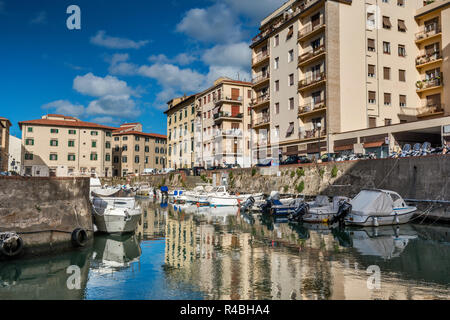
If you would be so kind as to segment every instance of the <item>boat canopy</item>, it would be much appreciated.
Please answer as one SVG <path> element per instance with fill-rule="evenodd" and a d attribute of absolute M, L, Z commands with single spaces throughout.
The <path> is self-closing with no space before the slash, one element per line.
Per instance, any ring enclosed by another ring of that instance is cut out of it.
<path fill-rule="evenodd" d="M 330 205 L 329 199 L 328 196 L 322 195 L 317 195 L 314 202 L 315 206 L 326 206 Z"/>
<path fill-rule="evenodd" d="M 361 215 L 391 215 L 393 211 L 394 203 L 390 195 L 382 190 L 362 190 L 356 197 L 351 200 L 352 208 L 352 212 Z"/>
<path fill-rule="evenodd" d="M 99 178 L 90 178 L 90 187 L 100 187 L 101 189 L 102 185 L 101 182 Z"/>

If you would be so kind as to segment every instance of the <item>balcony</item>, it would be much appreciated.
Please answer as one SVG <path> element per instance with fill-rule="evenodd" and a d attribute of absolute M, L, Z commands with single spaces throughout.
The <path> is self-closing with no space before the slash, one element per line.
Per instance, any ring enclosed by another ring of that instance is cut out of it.
<path fill-rule="evenodd" d="M 256 77 L 252 79 L 252 83 L 254 87 L 256 87 L 263 84 L 267 81 L 269 80 L 270 76 L 269 72 L 265 72 L 267 73 L 261 74 L 261 75 Z"/>
<path fill-rule="evenodd" d="M 242 120 L 243 116 L 243 113 L 236 114 L 234 115 L 229 112 L 223 111 L 221 111 L 214 114 L 214 120 L 215 122 L 219 122 L 225 120 L 234 120 L 234 121 L 238 120 Z"/>
<path fill-rule="evenodd" d="M 215 134 L 214 138 L 225 137 L 242 137 L 242 131 L 239 129 L 230 129 L 228 130 L 216 130 L 214 136 Z"/>
<path fill-rule="evenodd" d="M 255 108 L 260 107 L 269 103 L 270 103 L 270 95 L 268 94 L 264 94 L 260 96 L 259 96 L 251 101 L 252 107 Z"/>
<path fill-rule="evenodd" d="M 265 61 L 269 59 L 270 55 L 270 53 L 267 49 L 267 51 L 258 53 L 253 59 L 252 62 L 252 66 L 255 67 L 259 65 Z"/>
<path fill-rule="evenodd" d="M 316 101 L 315 103 L 311 103 L 301 106 L 299 106 L 299 110 L 298 112 L 299 116 L 303 117 L 315 114 L 315 113 L 319 113 L 325 110 L 326 110 L 325 100 L 321 100 L 323 101 Z"/>
<path fill-rule="evenodd" d="M 320 73 L 314 74 L 299 81 L 298 84 L 298 89 L 299 91 L 303 91 L 307 89 L 310 89 L 319 85 L 323 83 L 326 79 L 325 71 Z"/>
<path fill-rule="evenodd" d="M 426 91 L 439 88 L 442 87 L 443 83 L 443 76 L 444 75 L 440 74 L 432 78 L 417 81 L 416 84 L 416 89 L 417 93 L 425 92 Z"/>
<path fill-rule="evenodd" d="M 441 26 L 436 24 L 431 26 L 430 26 L 421 31 L 417 33 L 416 34 L 416 43 L 420 43 L 428 39 L 432 38 L 441 34 Z"/>
<path fill-rule="evenodd" d="M 213 98 L 213 101 L 216 105 L 226 103 L 242 104 L 243 98 L 242 96 L 227 96 L 221 95 Z"/>
<path fill-rule="evenodd" d="M 419 68 L 430 65 L 431 64 L 440 61 L 442 61 L 442 54 L 439 52 L 433 52 L 435 53 L 421 55 L 416 58 L 416 67 Z"/>
<path fill-rule="evenodd" d="M 309 51 L 305 53 L 298 57 L 298 67 L 301 67 L 306 65 L 317 60 L 317 59 L 325 54 L 325 45 L 322 45 L 317 48 Z"/>
<path fill-rule="evenodd" d="M 301 29 L 298 33 L 298 40 L 299 42 L 304 41 L 315 35 L 322 30 L 325 26 L 325 20 L 323 16 L 321 16 L 319 20 L 319 21 L 312 23 Z"/>
<path fill-rule="evenodd" d="M 253 128 L 265 126 L 270 124 L 270 114 L 268 113 L 264 114 L 263 115 L 256 118 L 253 123 Z"/>
<path fill-rule="evenodd" d="M 422 107 L 417 109 L 417 117 L 419 118 L 432 116 L 443 115 L 444 113 L 444 104 L 438 103 L 434 104 L 428 104 Z"/>
<path fill-rule="evenodd" d="M 326 131 L 325 129 L 321 130 L 317 129 L 313 129 L 313 130 L 300 131 L 298 135 L 299 139 L 302 140 L 317 139 L 326 137 Z"/>

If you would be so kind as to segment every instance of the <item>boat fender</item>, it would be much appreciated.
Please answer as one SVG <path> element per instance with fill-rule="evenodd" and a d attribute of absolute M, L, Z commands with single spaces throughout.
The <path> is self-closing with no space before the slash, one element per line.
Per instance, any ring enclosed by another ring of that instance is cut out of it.
<path fill-rule="evenodd" d="M 86 244 L 88 240 L 88 236 L 86 230 L 85 230 L 82 228 L 77 228 L 72 232 L 71 236 L 71 240 L 74 247 L 84 247 Z"/>
<path fill-rule="evenodd" d="M 5 256 L 12 257 L 19 255 L 22 252 L 23 248 L 23 241 L 21 237 L 14 233 L 11 233 L 6 236 L 6 238 L 2 240 L 0 246 L 0 250 Z"/>
<path fill-rule="evenodd" d="M 373 217 L 373 225 L 375 226 L 379 226 L 378 219 L 377 217 Z"/>
<path fill-rule="evenodd" d="M 399 224 L 399 219 L 396 213 L 395 216 L 395 223 L 398 224 Z"/>

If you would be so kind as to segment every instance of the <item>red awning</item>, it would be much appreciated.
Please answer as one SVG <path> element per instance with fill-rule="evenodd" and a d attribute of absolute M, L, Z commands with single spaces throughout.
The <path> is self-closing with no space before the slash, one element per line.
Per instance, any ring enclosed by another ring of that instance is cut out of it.
<path fill-rule="evenodd" d="M 335 146 L 334 149 L 335 152 L 340 151 L 349 150 L 353 150 L 353 145 L 347 145 L 343 146 Z"/>
<path fill-rule="evenodd" d="M 384 141 L 380 141 L 378 142 L 374 142 L 364 143 L 363 147 L 366 148 L 380 147 L 384 145 L 385 143 Z"/>

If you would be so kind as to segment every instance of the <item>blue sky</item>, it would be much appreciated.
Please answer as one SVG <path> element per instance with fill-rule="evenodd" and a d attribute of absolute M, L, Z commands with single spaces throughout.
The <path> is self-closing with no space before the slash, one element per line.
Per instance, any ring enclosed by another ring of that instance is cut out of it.
<path fill-rule="evenodd" d="M 38 0 L 0 0 L 0 68 L 1 116 L 9 118 L 13 124 L 12 135 L 22 135 L 16 122 L 39 118 L 48 112 L 76 116 L 83 120 L 115 125 L 125 122 L 142 121 L 145 132 L 166 133 L 166 119 L 163 113 L 167 101 L 176 96 L 195 93 L 208 87 L 220 76 L 250 80 L 250 62 L 251 52 L 248 47 L 252 37 L 258 33 L 259 21 L 282 4 L 284 0 L 169 0 L 165 1 L 147 0 Z M 67 7 L 74 4 L 81 8 L 81 30 L 67 30 Z"/>

